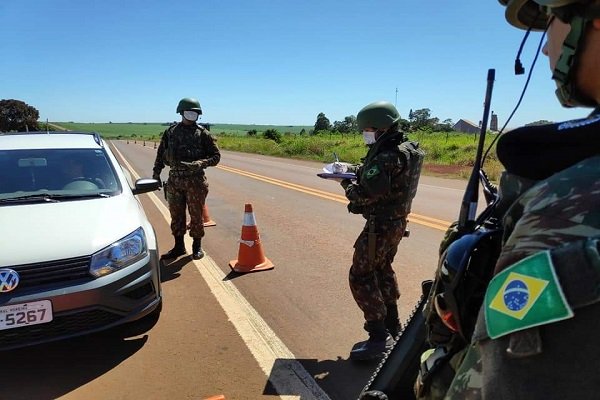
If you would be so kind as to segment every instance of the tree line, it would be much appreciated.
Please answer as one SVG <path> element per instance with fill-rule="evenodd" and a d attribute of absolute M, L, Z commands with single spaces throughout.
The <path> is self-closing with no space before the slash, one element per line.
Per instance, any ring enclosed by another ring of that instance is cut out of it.
<path fill-rule="evenodd" d="M 430 108 L 424 108 L 410 111 L 407 119 L 401 118 L 399 122 L 400 129 L 404 131 L 413 131 L 420 130 L 442 132 L 446 132 L 453 131 L 453 123 L 451 119 L 447 119 L 442 122 L 438 118 L 432 117 Z M 325 132 L 354 133 L 358 133 L 358 127 L 355 115 L 346 116 L 343 121 L 336 121 L 332 124 L 322 111 L 317 116 L 312 133 Z"/>

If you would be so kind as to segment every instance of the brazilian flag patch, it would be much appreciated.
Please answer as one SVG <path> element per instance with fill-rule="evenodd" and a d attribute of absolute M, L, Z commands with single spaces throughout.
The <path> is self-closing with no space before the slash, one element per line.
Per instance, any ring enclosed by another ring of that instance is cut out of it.
<path fill-rule="evenodd" d="M 369 179 L 379 174 L 380 172 L 378 165 L 375 165 L 366 171 L 366 178 Z"/>
<path fill-rule="evenodd" d="M 507 268 L 493 278 L 488 286 L 485 296 L 484 304 L 485 319 L 487 331 L 490 338 L 494 339 L 513 332 L 570 318 L 574 315 L 572 310 L 567 302 L 555 272 L 549 252 L 544 251 L 528 257 Z"/>

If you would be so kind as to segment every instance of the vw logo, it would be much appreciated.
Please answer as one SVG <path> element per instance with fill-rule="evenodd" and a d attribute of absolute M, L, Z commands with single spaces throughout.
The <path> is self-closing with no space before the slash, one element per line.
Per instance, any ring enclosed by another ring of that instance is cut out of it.
<path fill-rule="evenodd" d="M 0 269 L 0 293 L 5 293 L 9 292 L 13 290 L 18 286 L 20 278 L 18 273 L 11 269 Z"/>

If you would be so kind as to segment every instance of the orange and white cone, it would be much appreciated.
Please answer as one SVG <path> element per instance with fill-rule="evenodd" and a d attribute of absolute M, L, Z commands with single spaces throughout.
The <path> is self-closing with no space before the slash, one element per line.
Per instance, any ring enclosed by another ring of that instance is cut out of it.
<path fill-rule="evenodd" d="M 265 257 L 260 240 L 255 218 L 251 204 L 245 204 L 245 210 L 238 255 L 238 259 L 230 261 L 229 265 L 234 272 L 244 273 L 272 269 L 274 268 L 274 265 L 269 259 Z"/>
<path fill-rule="evenodd" d="M 211 219 L 209 214 L 208 211 L 206 204 L 204 204 L 203 209 L 203 226 L 206 227 L 215 226 L 216 224 L 216 222 Z"/>

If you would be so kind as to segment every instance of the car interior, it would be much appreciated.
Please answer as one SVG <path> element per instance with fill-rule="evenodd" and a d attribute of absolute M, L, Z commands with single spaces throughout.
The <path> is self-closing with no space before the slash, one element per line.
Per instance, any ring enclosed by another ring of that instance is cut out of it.
<path fill-rule="evenodd" d="M 120 189 L 114 171 L 102 150 L 94 149 L 39 149 L 37 150 L 8 150 L 0 151 L 0 194 L 6 194 L 15 193 L 19 195 L 27 193 L 43 191 L 94 192 L 110 194 Z"/>

